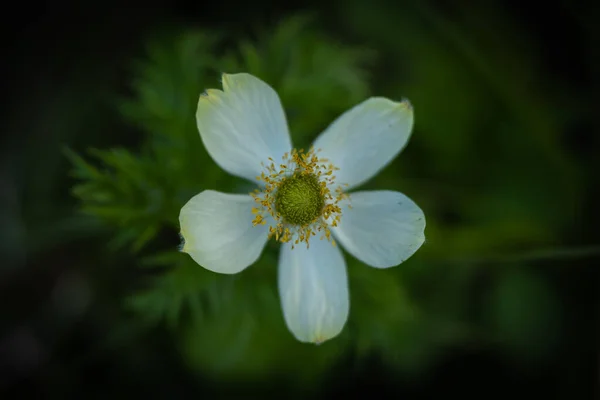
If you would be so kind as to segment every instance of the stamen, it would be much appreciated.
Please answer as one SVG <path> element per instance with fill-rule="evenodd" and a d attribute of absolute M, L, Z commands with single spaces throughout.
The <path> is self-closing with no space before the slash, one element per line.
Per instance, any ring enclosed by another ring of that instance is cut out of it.
<path fill-rule="evenodd" d="M 282 161 L 277 168 L 274 159 L 269 158 L 270 164 L 262 166 L 267 170 L 255 178 L 265 183 L 265 187 L 262 191 L 257 189 L 251 194 L 258 206 L 251 209 L 254 216 L 253 225 L 266 225 L 268 214 L 276 224 L 269 226 L 269 238 L 274 237 L 278 241 L 283 243 L 292 242 L 292 248 L 303 241 L 309 248 L 309 239 L 318 232 L 322 233 L 320 240 L 325 239 L 329 241 L 335 246 L 329 226 L 337 226 L 340 222 L 342 211 L 338 204 L 341 200 L 350 198 L 339 185 L 332 191 L 336 177 L 333 171 L 340 170 L 326 159 L 317 157 L 315 149 L 311 148 L 308 152 L 293 149 L 291 153 L 284 153 Z"/>

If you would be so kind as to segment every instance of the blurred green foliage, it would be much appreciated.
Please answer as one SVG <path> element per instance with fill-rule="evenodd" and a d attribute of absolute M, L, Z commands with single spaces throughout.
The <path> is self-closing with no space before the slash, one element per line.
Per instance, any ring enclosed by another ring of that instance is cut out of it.
<path fill-rule="evenodd" d="M 469 37 L 456 25 L 426 9 L 398 7 L 400 21 L 384 16 L 383 10 L 358 1 L 348 2 L 353 28 L 373 50 L 338 43 L 299 16 L 232 46 L 230 38 L 198 30 L 168 35 L 149 43 L 146 58 L 135 65 L 132 97 L 117 101 L 124 121 L 142 131 L 144 139 L 140 149 L 93 149 L 84 155 L 66 149 L 78 182 L 72 192 L 81 201 L 81 210 L 112 228 L 111 248 L 136 252 L 140 267 L 156 270 L 140 290 L 127 299 L 126 306 L 149 326 L 166 322 L 189 365 L 200 371 L 246 377 L 273 372 L 303 380 L 316 377 L 344 354 L 380 354 L 389 364 L 417 374 L 433 360 L 437 350 L 458 343 L 491 343 L 514 351 L 515 357 L 539 360 L 552 351 L 560 325 L 560 308 L 556 305 L 554 289 L 531 268 L 498 263 L 493 254 L 510 254 L 528 248 L 561 246 L 562 232 L 576 215 L 580 196 L 579 171 L 558 144 L 561 129 L 570 112 L 554 113 L 554 104 L 560 102 L 530 80 L 536 67 L 529 42 L 518 48 L 501 44 L 491 30 L 475 38 Z M 277 245 L 270 243 L 257 263 L 239 275 L 227 276 L 206 271 L 176 249 L 179 210 L 190 197 L 207 188 L 227 192 L 248 192 L 253 186 L 219 170 L 202 146 L 195 124 L 195 108 L 199 94 L 206 88 L 219 87 L 220 72 L 250 72 L 271 84 L 278 92 L 285 107 L 295 146 L 306 147 L 337 115 L 374 93 L 395 98 L 409 97 L 416 110 L 416 128 L 407 150 L 365 187 L 403 191 L 423 208 L 428 220 L 425 245 L 416 255 L 399 267 L 388 270 L 373 270 L 346 254 L 350 280 L 351 318 L 340 337 L 316 347 L 297 343 L 285 327 L 276 290 Z M 482 272 L 492 273 L 494 285 L 481 296 L 472 292 Z M 520 60 L 516 72 L 496 60 Z M 463 21 L 463 30 L 478 21 Z"/>

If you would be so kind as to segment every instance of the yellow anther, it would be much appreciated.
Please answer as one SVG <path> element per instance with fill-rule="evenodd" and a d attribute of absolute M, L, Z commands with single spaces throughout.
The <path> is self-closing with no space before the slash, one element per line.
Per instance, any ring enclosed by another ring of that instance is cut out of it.
<path fill-rule="evenodd" d="M 264 217 L 270 214 L 275 224 L 269 227 L 269 236 L 282 243 L 292 242 L 292 248 L 301 242 L 305 243 L 309 248 L 309 239 L 318 232 L 323 233 L 323 237 L 335 245 L 329 226 L 337 226 L 341 218 L 342 211 L 338 203 L 343 199 L 349 198 L 337 184 L 335 190 L 330 189 L 335 182 L 333 171 L 340 170 L 323 158 L 318 157 L 315 150 L 312 148 L 306 152 L 302 149 L 294 149 L 290 152 L 285 153 L 282 158 L 282 162 L 276 166 L 275 161 L 269 156 L 270 165 L 260 164 L 267 170 L 255 178 L 264 183 L 264 189 L 254 191 L 251 195 L 258 206 L 251 209 L 255 216 L 252 222 L 254 226 L 260 224 L 265 226 L 268 220 Z M 301 225 L 295 225 L 286 220 L 276 208 L 275 201 L 278 190 L 286 180 L 294 176 L 308 176 L 313 175 L 318 182 L 319 187 L 318 191 L 324 200 L 324 204 L 319 215 L 309 222 Z"/>

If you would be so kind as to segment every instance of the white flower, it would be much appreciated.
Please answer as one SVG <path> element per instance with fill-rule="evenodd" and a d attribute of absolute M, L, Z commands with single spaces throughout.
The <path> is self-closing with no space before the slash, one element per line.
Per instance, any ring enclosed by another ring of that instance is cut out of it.
<path fill-rule="evenodd" d="M 380 97 L 370 98 L 344 113 L 317 138 L 312 149 L 306 152 L 293 149 L 284 112 L 277 93 L 266 83 L 247 73 L 222 75 L 223 90 L 210 89 L 200 96 L 196 117 L 201 139 L 214 161 L 227 172 L 259 183 L 260 189 L 250 195 L 228 194 L 206 190 L 193 197 L 181 210 L 180 222 L 184 245 L 181 249 L 205 269 L 230 275 L 239 272 L 257 261 L 269 237 L 282 242 L 278 270 L 279 291 L 285 320 L 290 330 L 299 341 L 319 343 L 334 337 L 341 332 L 349 314 L 349 294 L 345 261 L 335 239 L 354 257 L 375 268 L 387 268 L 400 264 L 412 255 L 424 242 L 425 218 L 420 208 L 404 194 L 391 191 L 366 191 L 347 194 L 347 190 L 364 183 L 390 162 L 406 145 L 413 126 L 413 112 L 409 101 L 396 102 Z"/>

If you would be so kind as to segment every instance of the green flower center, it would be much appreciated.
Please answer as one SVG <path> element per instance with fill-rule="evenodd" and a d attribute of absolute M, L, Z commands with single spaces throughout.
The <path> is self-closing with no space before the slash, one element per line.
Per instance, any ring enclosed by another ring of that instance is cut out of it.
<path fill-rule="evenodd" d="M 275 196 L 275 210 L 279 213 L 286 223 L 302 226 L 310 224 L 321 216 L 325 203 L 325 199 L 318 178 L 312 174 L 307 174 L 298 173 L 286 178 L 280 185 Z"/>

